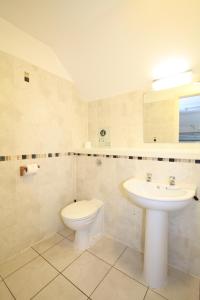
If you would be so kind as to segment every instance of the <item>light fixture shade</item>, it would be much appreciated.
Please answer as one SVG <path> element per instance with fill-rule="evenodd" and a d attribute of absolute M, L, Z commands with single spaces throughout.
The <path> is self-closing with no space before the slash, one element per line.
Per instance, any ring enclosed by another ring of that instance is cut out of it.
<path fill-rule="evenodd" d="M 159 79 L 153 81 L 152 84 L 152 89 L 156 91 L 166 89 L 172 88 L 178 86 L 184 85 L 192 82 L 193 78 L 192 71 L 189 71 L 185 72 L 173 75 L 172 76 Z"/>

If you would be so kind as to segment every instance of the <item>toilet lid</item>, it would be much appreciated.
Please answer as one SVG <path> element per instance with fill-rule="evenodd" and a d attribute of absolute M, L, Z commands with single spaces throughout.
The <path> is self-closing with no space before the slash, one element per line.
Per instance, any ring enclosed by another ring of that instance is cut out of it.
<path fill-rule="evenodd" d="M 94 205 L 92 201 L 83 200 L 71 204 L 65 207 L 61 212 L 62 216 L 71 219 L 84 219 L 89 217 L 96 213 L 98 208 L 96 205 Z"/>

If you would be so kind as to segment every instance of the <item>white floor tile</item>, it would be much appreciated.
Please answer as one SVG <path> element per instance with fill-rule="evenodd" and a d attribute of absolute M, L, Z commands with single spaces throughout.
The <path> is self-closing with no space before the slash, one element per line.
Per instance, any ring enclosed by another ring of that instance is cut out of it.
<path fill-rule="evenodd" d="M 195 278 L 184 273 L 178 270 L 171 268 L 170 267 L 168 279 L 168 283 L 166 287 L 161 289 L 156 289 L 156 292 L 170 300 L 199 300 L 199 279 Z"/>
<path fill-rule="evenodd" d="M 55 269 L 48 264 L 42 257 L 37 257 L 37 258 L 30 262 L 7 278 L 5 279 L 6 283 L 16 298 L 16 299 L 25 300 L 29 299 L 35 294 L 43 287 L 55 277 L 58 273 Z"/>
<path fill-rule="evenodd" d="M 79 291 L 79 290 L 61 275 L 57 277 L 35 297 L 34 296 L 34 300 L 86 300 L 87 298 L 84 294 Z"/>
<path fill-rule="evenodd" d="M 89 296 L 103 278 L 110 268 L 110 265 L 107 264 L 93 255 L 88 252 L 84 252 L 79 258 L 66 269 L 63 273 L 66 277 L 82 290 L 83 292 Z"/>
<path fill-rule="evenodd" d="M 129 248 L 128 247 L 116 263 L 115 266 L 115 267 L 133 278 L 144 284 L 145 284 L 145 282 L 143 276 L 143 263 L 144 263 L 143 259 L 143 255 L 139 252 L 133 249 Z"/>
<path fill-rule="evenodd" d="M 94 300 L 143 300 L 146 292 L 148 290 L 144 286 L 131 279 L 117 270 L 113 268 L 94 292 L 90 298 Z"/>
<path fill-rule="evenodd" d="M 71 234 L 66 238 L 72 241 L 76 240 L 75 239 L 75 232 Z"/>
<path fill-rule="evenodd" d="M 52 235 L 54 236 L 49 237 L 49 238 L 44 240 L 39 243 L 35 244 L 32 248 L 36 250 L 40 254 L 44 252 L 57 243 L 63 240 L 64 239 L 61 235 L 57 234 Z"/>
<path fill-rule="evenodd" d="M 66 239 L 65 239 L 48 250 L 44 253 L 41 255 L 48 261 L 57 269 L 60 271 L 62 271 L 75 259 L 81 254 L 81 251 L 79 251 L 73 247 L 73 243 L 70 241 Z"/>
<path fill-rule="evenodd" d="M 15 271 L 22 266 L 33 259 L 39 255 L 31 248 L 20 254 L 8 261 L 3 264 L 0 265 L 0 273 L 3 278 L 4 278 Z"/>
<path fill-rule="evenodd" d="M 122 244 L 119 242 L 107 237 L 104 237 L 95 243 L 95 245 L 90 248 L 89 251 L 102 259 L 110 264 L 114 264 L 126 247 Z"/>
<path fill-rule="evenodd" d="M 148 291 L 145 298 L 143 299 L 146 300 L 165 300 L 167 299 L 157 294 L 151 290 L 148 290 Z"/>
<path fill-rule="evenodd" d="M 0 299 L 3 300 L 12 300 L 14 299 L 10 292 L 6 286 L 4 282 L 0 282 Z"/>
<path fill-rule="evenodd" d="M 73 235 L 74 231 L 67 227 L 64 228 L 58 232 L 60 235 L 66 238 L 68 238 L 72 233 Z"/>

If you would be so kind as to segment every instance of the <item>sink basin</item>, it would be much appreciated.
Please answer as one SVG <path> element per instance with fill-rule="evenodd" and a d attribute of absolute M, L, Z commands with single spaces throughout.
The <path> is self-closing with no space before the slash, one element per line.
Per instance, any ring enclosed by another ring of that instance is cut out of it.
<path fill-rule="evenodd" d="M 144 208 L 160 210 L 169 211 L 178 210 L 188 205 L 191 201 L 195 194 L 195 188 L 189 188 L 178 186 L 171 186 L 166 184 L 162 184 L 157 182 L 148 182 L 138 179 L 132 178 L 124 182 L 123 186 L 132 201 L 136 204 Z"/>
<path fill-rule="evenodd" d="M 152 288 L 161 288 L 167 284 L 168 260 L 168 212 L 181 209 L 185 207 L 191 203 L 192 199 L 195 195 L 196 189 L 195 187 L 177 186 L 172 186 L 156 182 L 148 182 L 136 178 L 132 178 L 123 183 L 123 187 L 127 193 L 130 200 L 135 204 L 146 209 L 145 247 L 144 252 L 144 278 L 148 286 Z"/>

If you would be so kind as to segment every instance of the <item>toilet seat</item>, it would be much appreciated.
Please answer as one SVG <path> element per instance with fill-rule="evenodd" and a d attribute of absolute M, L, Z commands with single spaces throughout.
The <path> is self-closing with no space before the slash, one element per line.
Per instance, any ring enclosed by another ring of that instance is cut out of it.
<path fill-rule="evenodd" d="M 65 218 L 72 220 L 83 220 L 91 217 L 96 214 L 98 209 L 100 206 L 100 205 L 99 201 L 94 199 L 95 200 L 89 200 L 91 201 L 84 200 L 77 202 L 71 204 L 67 206 L 61 211 L 61 215 Z M 101 204 L 102 206 L 102 203 Z"/>
<path fill-rule="evenodd" d="M 89 248 L 93 240 L 103 232 L 103 202 L 97 199 L 93 199 L 89 200 L 83 200 L 76 202 L 72 203 L 68 205 L 62 209 L 61 214 L 64 224 L 71 229 L 75 231 L 75 236 L 74 245 L 77 249 L 84 250 Z"/>

